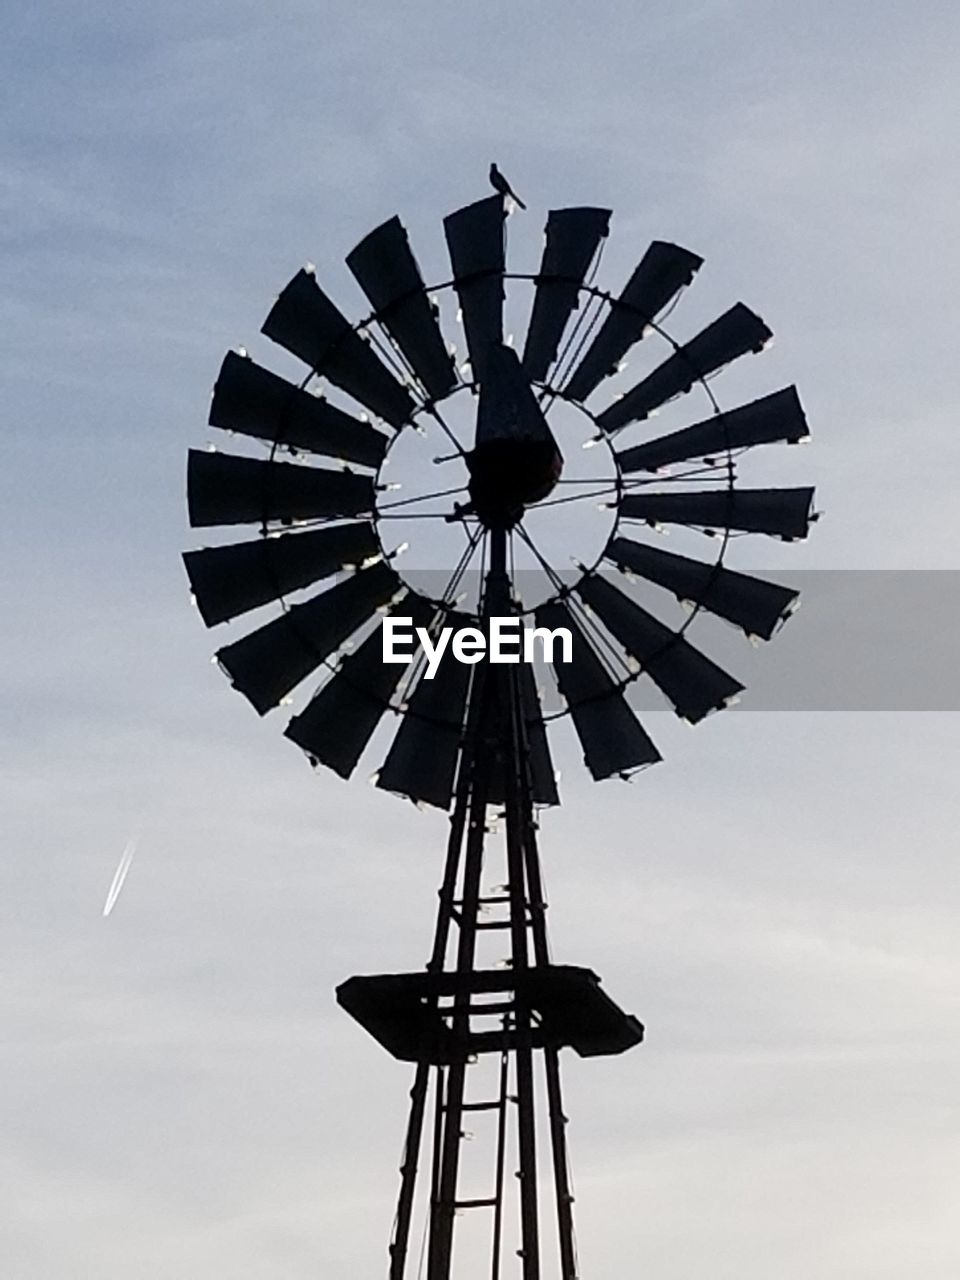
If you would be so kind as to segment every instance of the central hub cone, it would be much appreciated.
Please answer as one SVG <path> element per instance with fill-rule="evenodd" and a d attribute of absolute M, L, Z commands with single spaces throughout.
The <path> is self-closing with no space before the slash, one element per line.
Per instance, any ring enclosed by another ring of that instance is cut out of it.
<path fill-rule="evenodd" d="M 554 489 L 562 473 L 563 458 L 555 442 L 550 440 L 494 439 L 481 443 L 467 456 L 470 473 L 469 490 L 474 510 L 482 522 L 490 527 L 513 527 L 522 516 L 524 508 L 544 500 Z"/>
<path fill-rule="evenodd" d="M 521 517 L 525 507 L 541 501 L 553 490 L 562 472 L 563 458 L 515 350 L 500 344 L 490 344 L 486 351 L 479 381 L 479 400 L 475 446 L 467 459 L 470 472 L 469 490 L 475 512 L 488 527 L 512 527 Z"/>

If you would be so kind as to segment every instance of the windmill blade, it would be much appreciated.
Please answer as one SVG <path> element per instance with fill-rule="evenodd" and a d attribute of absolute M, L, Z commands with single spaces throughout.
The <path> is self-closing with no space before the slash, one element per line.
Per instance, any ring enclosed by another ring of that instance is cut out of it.
<path fill-rule="evenodd" d="M 285 534 L 279 537 L 264 537 L 233 545 L 184 552 L 183 558 L 197 606 L 208 628 L 328 577 L 349 565 L 356 566 L 378 554 L 379 546 L 372 523 L 351 523 L 318 530 Z"/>
<path fill-rule="evenodd" d="M 387 439 L 382 433 L 319 397 L 302 390 L 244 356 L 230 351 L 225 358 L 215 385 L 209 420 L 211 426 L 275 443 L 375 468 L 379 466 L 386 451 Z"/>
<path fill-rule="evenodd" d="M 410 417 L 414 408 L 409 392 L 389 371 L 319 286 L 313 274 L 301 269 L 279 296 L 262 327 L 262 332 L 394 427 L 399 429 Z"/>
<path fill-rule="evenodd" d="M 584 207 L 550 210 L 545 230 L 545 245 L 536 283 L 536 290 L 522 358 L 523 367 L 529 379 L 543 381 L 556 358 L 564 330 L 571 314 L 578 306 L 580 287 L 603 239 L 608 235 L 611 210 Z"/>
<path fill-rule="evenodd" d="M 276 619 L 234 643 L 218 651 L 217 658 L 237 689 L 246 696 L 261 715 L 276 705 L 400 589 L 401 580 L 385 562 L 378 563 L 347 578 L 305 603 L 293 606 Z"/>
<path fill-rule="evenodd" d="M 664 362 L 598 416 L 597 423 L 604 432 L 614 432 L 634 421 L 644 419 L 654 410 L 676 396 L 689 391 L 695 383 L 747 352 L 759 352 L 772 337 L 772 333 L 759 316 L 741 303 L 737 303 L 687 343 L 680 347 Z"/>
<path fill-rule="evenodd" d="M 402 665 L 383 662 L 383 638 L 381 625 L 354 652 L 346 655 L 331 678 L 312 699 L 303 712 L 292 718 L 284 732 L 286 736 L 302 748 L 314 764 L 323 764 L 344 778 L 349 778 L 387 708 L 406 669 Z M 408 593 L 389 610 L 389 614 L 411 617 L 413 626 L 427 627 L 436 613 L 436 605 L 413 593 Z"/>
<path fill-rule="evenodd" d="M 713 529 L 725 529 L 767 534 L 789 540 L 805 538 L 809 530 L 814 488 L 750 489 L 730 488 L 674 493 L 642 493 L 625 497 L 619 506 L 622 518 L 641 520 L 653 524 L 667 523 Z"/>
<path fill-rule="evenodd" d="M 519 702 L 524 724 L 526 746 L 524 759 L 519 764 L 529 766 L 530 797 L 534 804 L 552 806 L 560 803 L 556 782 L 556 774 L 550 753 L 540 700 L 533 669 L 530 663 L 522 662 L 515 668 L 518 684 Z M 500 804 L 505 803 L 507 794 L 502 761 L 497 759 L 490 784 L 491 803 Z"/>
<path fill-rule="evenodd" d="M 672 704 L 680 717 L 695 724 L 710 712 L 725 706 L 744 689 L 742 685 L 688 642 L 683 636 L 674 632 L 602 577 L 594 574 L 582 581 L 576 592 L 594 611 L 607 628 L 650 676 Z"/>
<path fill-rule="evenodd" d="M 658 762 L 662 757 L 636 718 L 619 690 L 565 604 L 555 601 L 540 606 L 535 613 L 537 627 L 552 631 L 558 628 L 568 628 L 572 637 L 572 662 L 554 661 L 553 665 L 559 689 L 567 702 L 577 735 L 583 748 L 585 764 L 595 780 L 625 774 L 633 769 Z"/>
<path fill-rule="evenodd" d="M 399 729 L 378 775 L 376 787 L 443 809 L 449 809 L 461 746 L 471 667 L 457 660 L 448 646 L 431 681 L 421 677 L 410 700 Z M 445 624 L 450 625 L 450 615 L 444 615 Z"/>
<path fill-rule="evenodd" d="M 680 600 L 691 602 L 743 629 L 746 633 L 769 640 L 777 626 L 795 609 L 800 592 L 768 581 L 733 571 L 716 564 L 710 564 L 618 537 L 613 539 L 604 554 L 618 566 L 670 591 Z"/>
<path fill-rule="evenodd" d="M 793 443 L 809 438 L 809 428 L 795 387 L 791 386 L 734 409 L 717 414 L 707 420 L 617 453 L 617 462 L 623 472 L 654 471 L 671 464 L 723 453 L 732 450 L 785 441 Z"/>
<path fill-rule="evenodd" d="M 454 286 L 459 299 L 469 358 L 475 381 L 482 382 L 486 353 L 490 344 L 501 345 L 503 338 L 503 313 L 505 261 L 504 202 L 502 196 L 494 195 L 456 211 L 444 218 L 444 229 L 454 277 Z"/>
<path fill-rule="evenodd" d="M 587 399 L 600 382 L 615 371 L 615 367 L 631 347 L 643 337 L 647 327 L 683 288 L 691 282 L 704 259 L 690 251 L 666 242 L 654 241 L 649 247 L 618 299 L 614 302 L 599 331 L 564 389 L 565 396 L 581 402 Z"/>
<path fill-rule="evenodd" d="M 530 772 L 531 796 L 534 803 L 545 805 L 558 805 L 560 801 L 556 783 L 556 773 L 552 760 L 533 668 L 529 663 L 521 662 L 518 667 L 519 698 L 526 734 L 527 750 Z"/>
<path fill-rule="evenodd" d="M 347 255 L 346 263 L 371 303 L 380 321 L 393 337 L 428 394 L 434 400 L 441 399 L 455 387 L 457 380 L 454 364 L 446 348 L 434 310 L 429 301 L 419 267 L 410 246 L 407 233 L 398 217 L 394 217 L 374 230 Z"/>
<path fill-rule="evenodd" d="M 190 450 L 188 457 L 188 507 L 191 526 L 198 527 L 337 516 L 353 516 L 374 510 L 375 493 L 373 480 L 368 476 L 204 451 Z"/>

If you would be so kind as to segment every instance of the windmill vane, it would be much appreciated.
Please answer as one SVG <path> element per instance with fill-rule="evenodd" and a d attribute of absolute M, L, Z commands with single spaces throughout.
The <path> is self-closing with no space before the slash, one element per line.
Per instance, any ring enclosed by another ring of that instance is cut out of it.
<path fill-rule="evenodd" d="M 522 277 L 506 271 L 506 217 L 518 198 L 495 164 L 488 175 L 496 193 L 449 214 L 442 222 L 453 274 L 449 285 L 427 288 L 399 217 L 374 229 L 346 256 L 347 265 L 374 309 L 372 318 L 352 325 L 307 269 L 284 288 L 263 325 L 263 334 L 305 363 L 308 377 L 298 387 L 243 354 L 227 354 L 214 389 L 209 424 L 261 444 L 262 453 L 189 452 L 188 511 L 193 528 L 251 527 L 247 538 L 184 553 L 187 574 L 202 618 L 211 627 L 272 606 L 273 616 L 216 652 L 223 671 L 262 716 L 288 700 L 306 681 L 323 677 L 283 730 L 315 764 L 349 779 L 391 710 L 397 727 L 375 779 L 379 788 L 449 813 L 450 828 L 430 959 L 424 972 L 351 977 L 337 989 L 337 1000 L 385 1049 L 415 1069 L 388 1270 L 390 1280 L 409 1280 L 417 1270 L 409 1242 L 415 1222 L 426 1232 L 426 1280 L 455 1276 L 454 1236 L 458 1214 L 486 1215 L 490 1274 L 496 1280 L 516 1253 L 523 1280 L 541 1280 L 546 1231 L 555 1237 L 560 1280 L 578 1277 L 559 1057 L 565 1047 L 586 1058 L 622 1053 L 642 1042 L 643 1026 L 605 993 L 595 972 L 550 959 L 538 846 L 538 808 L 560 802 L 539 679 L 550 679 L 570 718 L 592 779 L 625 778 L 661 759 L 628 697 L 635 680 L 650 681 L 679 715 L 694 723 L 735 700 L 744 687 L 686 638 L 690 619 L 675 627 L 658 616 L 677 600 L 768 640 L 797 605 L 795 589 L 731 569 L 724 558 L 734 535 L 804 539 L 814 518 L 812 488 L 745 488 L 737 482 L 747 451 L 809 436 L 796 388 L 787 387 L 722 412 L 706 380 L 733 360 L 766 347 L 772 332 L 743 302 L 679 343 L 615 398 L 609 393 L 626 354 L 664 332 L 659 319 L 693 279 L 703 259 L 678 245 L 654 240 L 617 297 L 592 284 L 612 213 L 582 206 L 549 211 L 539 271 Z M 406 574 L 394 532 L 407 519 L 458 541 L 458 559 L 438 591 L 426 593 Z M 611 521 L 595 563 L 562 574 L 537 522 L 552 512 L 576 554 L 580 523 L 563 503 L 596 509 L 598 496 Z M 415 427 L 444 440 L 443 454 L 427 446 L 418 493 L 396 497 L 387 477 Z M 488 1122 L 490 1183 L 482 1196 L 466 1194 L 461 1159 L 466 1121 Z M 698 387 L 707 404 L 677 428 L 620 443 L 619 434 Z M 506 292 L 533 288 L 532 306 L 521 352 L 503 339 Z M 716 536 L 707 559 L 662 547 L 659 527 Z M 459 308 L 467 360 L 459 369 L 441 327 L 445 291 Z M 573 474 L 580 444 L 600 440 L 608 474 L 595 481 Z M 548 1152 L 552 1194 L 538 1186 L 538 1135 Z M 538 574 L 538 598 L 527 598 L 520 557 Z M 432 481 L 439 465 L 459 471 L 460 486 Z M 493 963 L 491 944 L 509 948 L 505 963 Z M 542 1112 L 534 1103 L 537 1073 L 544 1081 Z M 311 378 L 333 391 L 313 395 Z M 488 873 L 504 883 L 484 890 Z"/>

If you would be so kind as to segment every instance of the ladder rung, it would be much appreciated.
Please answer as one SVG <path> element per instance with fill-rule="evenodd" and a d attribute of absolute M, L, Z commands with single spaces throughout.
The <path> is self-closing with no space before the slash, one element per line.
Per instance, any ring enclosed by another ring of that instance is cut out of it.
<path fill-rule="evenodd" d="M 464 1209 L 488 1207 L 495 1207 L 499 1201 L 494 1197 L 492 1198 L 483 1198 L 454 1201 L 453 1205 L 454 1209 Z"/>
<path fill-rule="evenodd" d="M 473 1111 L 498 1110 L 501 1104 L 498 1102 L 490 1102 L 466 1103 L 461 1104 L 461 1111 Z M 504 1101 L 504 1105 L 518 1102 L 516 1095 L 507 1095 Z M 440 1109 L 446 1113 L 449 1109 L 445 1103 Z"/>
<path fill-rule="evenodd" d="M 500 920 L 490 921 L 477 919 L 474 923 L 474 929 L 479 930 L 499 930 L 511 928 L 512 922 L 508 920 Z M 451 911 L 451 917 L 459 928 L 463 927 L 463 915 L 457 908 Z M 525 913 L 523 927 L 529 929 L 532 923 L 529 914 Z"/>

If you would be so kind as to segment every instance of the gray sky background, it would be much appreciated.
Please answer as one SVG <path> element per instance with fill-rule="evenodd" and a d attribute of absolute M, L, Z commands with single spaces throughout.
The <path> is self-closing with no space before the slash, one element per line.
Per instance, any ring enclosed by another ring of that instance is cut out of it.
<path fill-rule="evenodd" d="M 957 569 L 958 65 L 960 18 L 948 3 L 504 3 L 124 3 L 11 5 L 1 54 L 0 249 L 4 424 L 1 703 L 4 837 L 0 873 L 0 1259 L 10 1280 L 173 1280 L 187 1274 L 262 1280 L 384 1275 L 409 1077 L 335 1008 L 332 987 L 351 973 L 420 967 L 428 948 L 446 822 L 366 786 L 312 774 L 272 719 L 261 722 L 207 661 L 217 643 L 190 608 L 178 552 L 187 545 L 183 453 L 203 441 L 210 389 L 225 348 L 241 342 L 269 362 L 258 328 L 275 294 L 306 258 L 354 316 L 363 310 L 341 259 L 368 229 L 399 211 L 429 277 L 443 275 L 442 214 L 486 193 L 485 168 L 495 157 L 532 208 L 510 222 L 512 262 L 535 265 L 547 207 L 590 202 L 616 210 L 601 283 L 618 286 L 652 237 L 678 240 L 707 259 L 676 327 L 686 333 L 741 296 L 773 326 L 777 346 L 721 384 L 724 403 L 798 381 L 816 443 L 770 459 L 783 483 L 816 482 L 825 519 L 805 546 L 763 550 L 764 564 L 805 568 Z M 769 714 L 719 716 L 691 731 L 658 713 L 650 723 L 667 761 L 631 784 L 588 785 L 572 739 L 558 746 L 566 806 L 542 823 L 555 955 L 596 968 L 610 993 L 647 1023 L 648 1044 L 619 1060 L 564 1062 L 583 1277 L 735 1280 L 954 1280 L 960 1270 L 956 1102 L 958 1019 L 956 714 Z M 140 846 L 113 916 L 99 914 L 120 853 L 135 830 Z"/>

